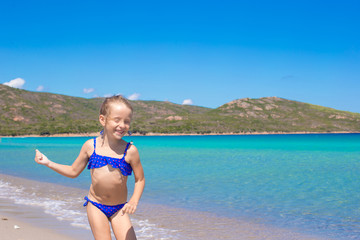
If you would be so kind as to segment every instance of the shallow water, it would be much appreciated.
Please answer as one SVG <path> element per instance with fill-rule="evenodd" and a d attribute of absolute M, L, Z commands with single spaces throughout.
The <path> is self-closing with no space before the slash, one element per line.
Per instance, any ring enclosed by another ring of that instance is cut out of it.
<path fill-rule="evenodd" d="M 290 231 L 337 239 L 360 239 L 360 211 L 358 205 L 360 198 L 359 184 L 360 156 L 360 134 L 316 134 L 312 135 L 271 135 L 249 136 L 180 136 L 158 137 L 132 137 L 125 140 L 132 140 L 139 150 L 146 177 L 146 187 L 139 212 L 133 216 L 134 226 L 140 239 L 202 239 L 211 239 L 215 232 L 224 237 L 215 239 L 234 239 L 240 233 L 233 230 L 249 223 L 256 233 L 262 232 L 274 237 L 282 228 L 288 236 Z M 81 207 L 90 182 L 90 173 L 86 170 L 76 179 L 68 179 L 57 174 L 42 166 L 33 163 L 33 149 L 38 148 L 54 161 L 69 164 L 75 159 L 83 142 L 89 138 L 78 138 L 2 138 L 0 145 L 0 173 L 41 181 L 76 187 L 72 190 L 64 189 L 65 195 L 59 195 L 59 189 L 52 184 L 46 187 L 54 191 L 41 191 L 44 187 L 15 190 L 35 193 L 32 199 L 21 200 L 26 194 L 21 197 L 12 197 L 20 204 L 27 204 L 38 199 L 48 198 L 51 206 L 50 210 L 43 206 L 45 210 L 56 216 L 56 210 L 51 210 L 55 204 L 61 213 L 68 211 L 68 220 L 65 213 L 63 221 L 70 221 L 73 226 L 87 228 L 86 213 Z M 2 180 L 3 189 L 8 184 L 18 189 L 18 183 L 12 183 Z M 133 179 L 129 177 L 129 190 L 132 191 Z M 78 217 L 74 217 L 78 212 L 82 212 Z M 69 204 L 66 199 L 72 199 Z"/>

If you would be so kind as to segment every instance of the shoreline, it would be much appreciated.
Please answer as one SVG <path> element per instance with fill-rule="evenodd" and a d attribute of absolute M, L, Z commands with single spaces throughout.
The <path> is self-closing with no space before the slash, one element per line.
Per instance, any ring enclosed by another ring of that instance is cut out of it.
<path fill-rule="evenodd" d="M 144 134 L 136 133 L 131 134 L 131 136 L 218 136 L 235 135 L 233 136 L 240 135 L 238 136 L 247 135 L 280 135 L 313 134 L 359 134 L 360 132 L 348 131 L 344 131 L 322 132 L 310 132 L 306 131 L 294 132 L 277 132 L 259 132 L 237 133 L 232 132 L 226 133 L 152 133 L 152 132 Z M 93 133 L 65 133 L 61 134 L 39 135 L 35 134 L 21 135 L 13 136 L 9 135 L 9 136 L 0 135 L 0 138 L 10 138 L 15 137 L 13 138 L 34 137 L 92 137 L 99 136 L 98 132 Z"/>
<path fill-rule="evenodd" d="M 61 192 L 71 188 L 51 183 L 41 182 L 25 178 L 0 173 L 0 188 L 2 192 L 0 195 L 0 234 L 2 240 L 24 239 L 29 240 L 83 240 L 91 238 L 91 230 L 81 227 L 73 227 L 69 221 L 64 221 L 61 214 L 53 215 L 45 209 L 43 204 L 48 205 L 50 211 L 55 212 L 58 204 L 56 199 L 51 200 L 45 197 L 40 196 L 38 184 L 40 183 L 45 192 L 52 192 L 51 188 L 57 189 Z M 37 195 L 38 202 L 31 198 L 31 194 Z"/>
<path fill-rule="evenodd" d="M 233 239 L 237 236 L 241 236 L 245 239 L 250 239 L 259 240 L 263 239 L 274 240 L 295 240 L 299 239 L 308 240 L 319 240 L 332 239 L 303 231 L 306 229 L 291 229 L 274 226 L 262 223 L 261 219 L 251 218 L 236 219 L 218 216 L 211 213 L 191 210 L 143 202 L 132 220 L 139 239 L 171 239 L 175 240 L 180 239 L 191 239 L 208 240 L 224 238 L 222 239 Z M 6 237 L 2 240 L 22 239 L 33 240 L 45 240 L 50 239 L 57 240 L 64 239 L 62 240 L 88 239 L 92 236 L 90 230 L 77 227 L 64 220 L 60 221 L 53 216 L 46 213 L 37 205 L 16 203 L 10 199 L 0 198 L 0 217 L 8 220 L 0 220 L 0 236 Z M 54 186 L 54 190 L 43 192 L 47 195 L 51 195 L 51 192 L 57 191 L 60 186 L 56 184 L 44 183 L 8 175 L 0 174 L 0 180 L 7 182 L 13 187 L 19 186 L 27 188 L 40 184 L 39 190 L 44 189 L 43 185 L 50 186 Z M 60 192 L 68 193 L 74 188 L 61 186 Z M 20 229 L 15 229 L 13 225 L 18 225 Z M 38 238 L 40 234 L 44 238 Z"/>

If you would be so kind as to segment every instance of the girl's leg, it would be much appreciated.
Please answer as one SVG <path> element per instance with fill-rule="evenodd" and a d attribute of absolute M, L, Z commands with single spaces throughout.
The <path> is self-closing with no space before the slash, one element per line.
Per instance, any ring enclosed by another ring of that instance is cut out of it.
<path fill-rule="evenodd" d="M 111 240 L 111 232 L 108 218 L 106 216 L 102 211 L 90 203 L 88 203 L 87 206 L 87 214 L 89 223 L 95 240 Z"/>
<path fill-rule="evenodd" d="M 123 214 L 125 215 L 121 216 L 121 211 L 119 211 L 113 215 L 110 219 L 113 231 L 117 240 L 136 240 L 136 237 L 135 232 L 133 228 L 128 214 Z"/>

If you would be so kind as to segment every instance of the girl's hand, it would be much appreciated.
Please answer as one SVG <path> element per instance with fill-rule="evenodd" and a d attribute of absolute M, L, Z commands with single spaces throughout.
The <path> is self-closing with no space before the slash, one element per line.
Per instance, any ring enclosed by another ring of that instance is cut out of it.
<path fill-rule="evenodd" d="M 50 160 L 38 150 L 36 148 L 35 162 L 37 162 L 37 163 L 42 165 L 49 166 L 50 162 Z"/>
<path fill-rule="evenodd" d="M 121 215 L 122 215 L 126 214 L 124 213 L 131 214 L 135 213 L 137 206 L 137 204 L 130 202 L 128 202 L 128 204 L 127 202 L 121 210 Z"/>

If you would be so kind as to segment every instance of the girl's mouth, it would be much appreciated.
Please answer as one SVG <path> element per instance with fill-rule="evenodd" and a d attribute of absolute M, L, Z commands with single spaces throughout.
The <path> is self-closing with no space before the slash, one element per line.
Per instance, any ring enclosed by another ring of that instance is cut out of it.
<path fill-rule="evenodd" d="M 118 130 L 114 132 L 117 133 L 115 134 L 121 135 L 125 132 L 124 131 L 120 131 Z"/>

